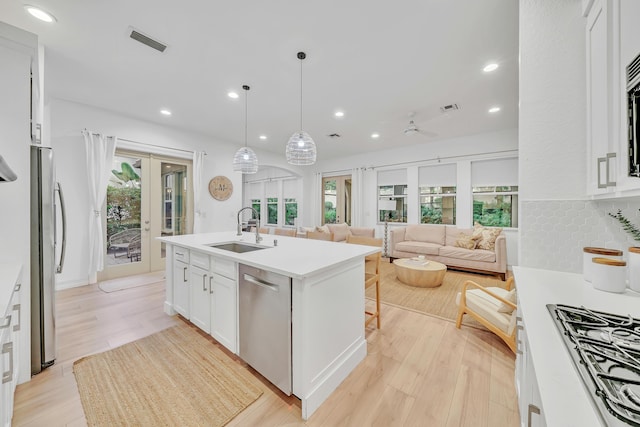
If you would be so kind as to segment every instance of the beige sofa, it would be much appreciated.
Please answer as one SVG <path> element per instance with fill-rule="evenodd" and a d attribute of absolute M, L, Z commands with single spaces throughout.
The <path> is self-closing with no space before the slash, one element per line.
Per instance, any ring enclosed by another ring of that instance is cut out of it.
<path fill-rule="evenodd" d="M 477 249 L 468 249 L 456 246 L 460 233 L 463 232 L 470 237 L 475 229 L 462 229 L 455 226 L 447 225 L 419 224 L 420 225 L 409 225 L 405 227 L 392 229 L 390 233 L 390 254 L 391 262 L 397 258 L 409 258 L 418 255 L 424 255 L 426 259 L 443 263 L 449 267 L 471 271 L 486 272 L 499 275 L 504 281 L 507 269 L 506 238 L 501 232 L 495 240 L 495 250 Z"/>

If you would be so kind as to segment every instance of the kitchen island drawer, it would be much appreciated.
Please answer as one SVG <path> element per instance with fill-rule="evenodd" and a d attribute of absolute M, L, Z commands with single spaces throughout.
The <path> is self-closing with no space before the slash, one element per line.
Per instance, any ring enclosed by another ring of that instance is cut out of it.
<path fill-rule="evenodd" d="M 186 263 L 188 263 L 190 258 L 189 250 L 183 247 L 175 246 L 174 245 L 173 252 L 174 260 L 177 260 Z"/>
<path fill-rule="evenodd" d="M 204 270 L 209 270 L 210 266 L 210 255 L 194 251 L 190 252 L 190 264 L 198 267 Z"/>
<path fill-rule="evenodd" d="M 215 257 L 212 259 L 213 265 L 213 272 L 214 272 L 222 276 L 226 277 L 235 281 L 236 279 L 236 262 L 229 260 Z"/>

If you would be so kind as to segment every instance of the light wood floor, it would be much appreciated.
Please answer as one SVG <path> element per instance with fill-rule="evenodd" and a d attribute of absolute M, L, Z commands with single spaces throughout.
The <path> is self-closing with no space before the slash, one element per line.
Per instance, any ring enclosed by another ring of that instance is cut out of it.
<path fill-rule="evenodd" d="M 254 371 L 248 367 L 262 382 L 265 394 L 231 422 L 229 426 L 485 426 L 518 426 L 518 414 L 514 383 L 514 356 L 504 344 L 491 333 L 469 327 L 457 330 L 452 322 L 390 306 L 382 305 L 382 330 L 367 327 L 368 355 L 363 361 L 306 423 L 300 420 L 300 400 L 282 394 Z M 13 420 L 13 426 L 86 426 L 72 368 L 73 361 L 83 356 L 107 350 L 148 335 L 183 321 L 179 316 L 170 317 L 163 313 L 164 283 L 158 283 L 105 294 L 93 285 L 57 292 L 57 317 L 58 356 L 56 364 L 17 388 Z M 237 363 L 246 366 L 241 360 L 229 353 Z"/>

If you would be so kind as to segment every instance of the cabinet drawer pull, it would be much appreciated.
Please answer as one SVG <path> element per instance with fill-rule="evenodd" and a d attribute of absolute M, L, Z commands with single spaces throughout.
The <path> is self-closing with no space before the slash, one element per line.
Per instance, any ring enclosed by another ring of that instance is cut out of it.
<path fill-rule="evenodd" d="M 187 271 L 187 267 L 183 267 L 183 282 L 187 282 L 187 278 L 186 275 Z"/>
<path fill-rule="evenodd" d="M 14 360 L 13 351 L 13 342 L 8 342 L 3 344 L 2 349 L 2 355 L 9 353 L 9 370 L 2 373 L 2 385 L 13 380 L 14 366 L 13 358 Z"/>
<path fill-rule="evenodd" d="M 21 283 L 19 283 L 15 285 L 13 292 L 18 292 L 21 288 Z"/>
<path fill-rule="evenodd" d="M 213 289 L 212 282 L 213 276 L 211 276 L 213 275 L 209 276 L 209 293 L 212 294 L 213 294 Z"/>
<path fill-rule="evenodd" d="M 15 325 L 13 327 L 13 331 L 20 331 L 21 325 L 21 315 L 20 317 L 21 311 L 21 304 L 14 304 L 13 307 L 13 311 L 17 311 L 17 321 Z"/>
<path fill-rule="evenodd" d="M 532 404 L 529 404 L 528 407 L 528 422 L 527 426 L 530 427 L 532 426 L 532 414 L 534 413 L 539 415 L 540 413 L 540 409 L 536 406 Z"/>

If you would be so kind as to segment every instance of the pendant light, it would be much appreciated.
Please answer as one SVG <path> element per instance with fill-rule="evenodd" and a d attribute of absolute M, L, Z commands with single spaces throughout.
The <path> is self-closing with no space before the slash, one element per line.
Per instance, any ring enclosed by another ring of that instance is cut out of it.
<path fill-rule="evenodd" d="M 244 174 L 252 174 L 258 172 L 258 160 L 256 154 L 252 149 L 247 147 L 247 130 L 248 122 L 247 118 L 248 104 L 248 92 L 251 88 L 247 85 L 243 85 L 242 87 L 245 91 L 245 132 L 244 136 L 245 142 L 245 146 L 239 149 L 234 156 L 233 165 L 233 170 L 241 172 Z"/>
<path fill-rule="evenodd" d="M 302 60 L 306 59 L 306 54 L 303 52 L 298 52 L 297 57 L 300 61 L 300 130 L 292 135 L 287 143 L 286 152 L 287 163 L 295 165 L 311 165 L 315 163 L 316 159 L 316 147 L 315 143 L 308 133 L 303 131 L 302 110 L 303 89 L 302 74 Z"/>

